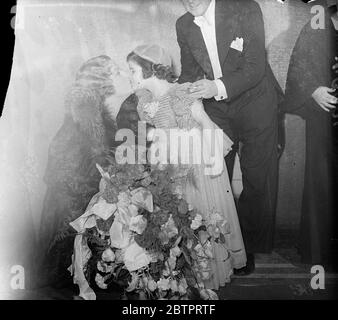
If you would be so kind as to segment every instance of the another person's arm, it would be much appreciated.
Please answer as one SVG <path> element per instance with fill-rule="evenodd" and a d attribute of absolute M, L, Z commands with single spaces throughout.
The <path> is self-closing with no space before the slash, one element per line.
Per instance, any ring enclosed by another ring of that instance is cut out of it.
<path fill-rule="evenodd" d="M 327 112 L 334 108 L 333 104 L 338 100 L 331 94 L 333 91 L 330 87 L 331 84 L 327 76 L 328 72 L 327 67 L 326 55 L 323 55 L 323 45 L 325 48 L 326 30 L 312 29 L 310 22 L 303 27 L 297 40 L 291 55 L 286 85 L 285 94 L 284 109 L 288 112 L 293 113 L 297 113 L 305 107 L 308 108 L 309 106 L 318 107 Z"/>

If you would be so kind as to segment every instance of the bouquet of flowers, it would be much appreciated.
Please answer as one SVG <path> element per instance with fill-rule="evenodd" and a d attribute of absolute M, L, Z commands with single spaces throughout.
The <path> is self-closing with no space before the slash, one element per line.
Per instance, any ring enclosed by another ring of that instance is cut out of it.
<path fill-rule="evenodd" d="M 75 241 L 72 270 L 75 282 L 79 284 L 81 295 L 88 298 L 88 290 L 91 290 L 90 298 L 95 298 L 94 290 L 118 290 L 125 299 L 135 296 L 139 299 L 217 299 L 217 294 L 211 290 L 205 289 L 204 282 L 212 277 L 212 265 L 214 257 L 212 242 L 218 242 L 226 246 L 226 237 L 230 232 L 226 221 L 215 211 L 210 213 L 208 221 L 204 221 L 199 211 L 188 204 L 182 197 L 182 184 L 180 179 L 176 180 L 174 176 L 179 176 L 172 166 L 160 167 L 152 167 L 145 165 L 121 165 L 111 164 L 107 170 L 98 167 L 105 182 L 103 189 L 90 203 L 85 214 L 71 224 L 79 233 L 80 238 Z"/>

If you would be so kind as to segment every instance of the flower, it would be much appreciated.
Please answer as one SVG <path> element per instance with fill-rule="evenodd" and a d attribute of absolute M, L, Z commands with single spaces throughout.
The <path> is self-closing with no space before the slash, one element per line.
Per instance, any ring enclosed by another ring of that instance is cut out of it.
<path fill-rule="evenodd" d="M 153 197 L 151 192 L 145 188 L 143 187 L 141 187 L 132 191 L 131 192 L 131 199 L 132 203 L 136 205 L 137 207 L 145 209 L 150 212 L 153 212 L 154 208 L 153 207 Z"/>
<path fill-rule="evenodd" d="M 214 224 L 214 225 L 220 222 L 225 221 L 225 220 L 221 215 L 221 214 L 217 212 L 213 212 L 210 216 L 209 222 L 211 223 L 209 224 Z"/>
<path fill-rule="evenodd" d="M 170 270 L 174 270 L 176 266 L 176 257 L 174 257 L 170 256 L 167 261 L 168 265 L 170 269 Z"/>
<path fill-rule="evenodd" d="M 142 289 L 141 290 L 145 289 L 147 284 L 144 282 L 144 278 L 142 278 L 144 277 L 140 278 L 138 285 L 138 289 Z"/>
<path fill-rule="evenodd" d="M 214 257 L 212 245 L 210 241 L 208 241 L 204 246 L 204 253 L 208 258 L 212 258 Z"/>
<path fill-rule="evenodd" d="M 110 273 L 114 270 L 114 266 L 112 265 L 107 265 L 109 264 L 102 262 L 104 261 L 98 261 L 97 264 L 97 269 L 101 272 L 106 273 Z"/>
<path fill-rule="evenodd" d="M 127 285 L 127 291 L 139 294 L 139 299 L 184 299 L 190 297 L 193 293 L 192 288 L 188 286 L 187 281 L 199 291 L 206 287 L 196 287 L 191 276 L 196 274 L 195 280 L 201 283 L 212 276 L 213 239 L 218 236 L 223 244 L 225 238 L 222 233 L 229 226 L 222 215 L 214 210 L 210 213 L 200 211 L 184 200 L 184 186 L 175 175 L 176 171 L 169 166 L 163 166 L 164 171 L 160 171 L 160 166 L 138 166 L 121 165 L 113 162 L 108 169 L 109 179 L 107 178 L 106 189 L 112 190 L 116 199 L 115 205 L 108 203 L 102 198 L 94 208 L 94 215 L 101 219 L 111 216 L 105 229 L 101 228 L 99 223 L 93 225 L 97 230 L 96 234 L 88 233 L 105 246 L 101 252 L 102 245 L 90 246 L 94 257 L 101 257 L 94 268 L 87 268 L 89 279 L 94 277 L 98 287 L 107 289 L 110 277 L 122 285 L 127 281 L 127 277 L 131 277 L 131 281 Z M 205 290 L 200 294 L 209 299 L 213 293 Z M 203 220 L 204 214 L 210 214 L 211 218 L 207 222 Z M 151 106 L 150 113 L 154 111 Z M 189 278 L 185 279 L 185 273 Z M 105 232 L 100 236 L 101 231 Z M 123 272 L 118 272 L 122 268 Z"/>
<path fill-rule="evenodd" d="M 175 247 L 170 249 L 170 256 L 176 257 L 180 256 L 182 252 L 180 248 L 177 246 Z"/>
<path fill-rule="evenodd" d="M 210 236 L 214 238 L 214 239 L 218 239 L 220 237 L 221 233 L 221 231 L 219 227 L 218 226 L 210 225 L 207 228 L 207 230 Z"/>
<path fill-rule="evenodd" d="M 170 281 L 170 288 L 173 292 L 177 292 L 179 291 L 178 289 L 178 285 L 177 280 L 173 279 L 171 280 Z"/>
<path fill-rule="evenodd" d="M 183 186 L 180 184 L 178 184 L 175 186 L 174 193 L 177 197 L 178 199 L 182 199 L 183 195 Z"/>
<path fill-rule="evenodd" d="M 221 231 L 224 235 L 232 233 L 231 232 L 230 224 L 225 220 L 223 224 L 222 222 L 222 225 L 219 226 L 221 230 Z"/>
<path fill-rule="evenodd" d="M 189 207 L 186 201 L 182 199 L 181 199 L 178 205 L 178 212 L 183 215 L 184 215 L 189 211 Z"/>
<path fill-rule="evenodd" d="M 221 234 L 220 233 L 226 234 L 230 233 L 230 225 L 229 225 L 227 220 L 219 213 L 217 212 L 213 212 L 210 216 L 210 218 L 209 223 L 214 226 L 219 228 L 217 231 L 216 227 L 211 233 Z M 218 234 L 218 237 L 216 236 L 214 237 L 216 238 L 220 237 L 219 236 Z"/>
<path fill-rule="evenodd" d="M 130 204 L 131 203 L 129 195 L 127 192 L 120 192 L 118 195 L 118 205 L 121 207 L 128 207 Z"/>
<path fill-rule="evenodd" d="M 141 184 L 143 187 L 147 187 L 152 183 L 152 179 L 149 173 L 147 172 L 146 171 L 143 175 L 141 182 Z"/>
<path fill-rule="evenodd" d="M 185 295 L 187 291 L 188 285 L 185 278 L 182 278 L 179 283 L 178 287 L 178 291 L 180 294 L 181 295 Z"/>
<path fill-rule="evenodd" d="M 143 281 L 145 285 L 147 285 L 149 281 L 149 278 L 145 276 L 147 275 L 143 275 L 142 280 Z"/>
<path fill-rule="evenodd" d="M 217 295 L 213 290 L 209 289 L 202 289 L 201 291 L 200 289 L 200 294 L 203 300 L 219 300 L 219 299 Z"/>
<path fill-rule="evenodd" d="M 172 214 L 170 214 L 169 218 L 165 225 L 161 227 L 161 230 L 166 233 L 169 238 L 169 239 L 177 235 L 178 234 L 178 230 L 173 219 Z"/>
<path fill-rule="evenodd" d="M 164 260 L 164 256 L 163 253 L 155 252 L 157 253 L 152 253 L 150 254 L 151 260 L 152 263 L 156 263 L 158 260 L 162 261 Z"/>
<path fill-rule="evenodd" d="M 206 253 L 205 255 L 205 251 L 202 245 L 200 243 L 196 245 L 194 249 L 196 252 L 199 258 L 207 258 Z"/>
<path fill-rule="evenodd" d="M 105 282 L 103 281 L 105 281 L 104 277 L 102 277 L 98 272 L 95 277 L 95 281 L 98 287 L 102 289 L 107 289 L 107 284 L 105 284 Z"/>
<path fill-rule="evenodd" d="M 188 239 L 187 242 L 186 247 L 190 250 L 191 249 L 193 245 L 193 241 L 190 239 Z"/>
<path fill-rule="evenodd" d="M 170 271 L 168 263 L 165 263 L 165 267 L 162 271 L 162 275 L 166 277 L 170 275 Z"/>
<path fill-rule="evenodd" d="M 158 280 L 157 283 L 158 289 L 164 291 L 169 290 L 169 279 L 160 278 L 159 282 Z"/>
<path fill-rule="evenodd" d="M 123 262 L 124 254 L 123 256 L 123 251 L 118 249 L 118 250 L 115 251 L 115 262 L 117 263 L 121 263 Z"/>
<path fill-rule="evenodd" d="M 164 245 L 168 244 L 170 239 L 169 238 L 168 234 L 166 232 L 162 231 L 161 230 L 158 236 L 161 241 L 162 244 Z"/>
<path fill-rule="evenodd" d="M 199 281 L 197 282 L 196 282 L 194 286 L 195 288 L 200 290 L 205 288 L 205 286 L 204 282 L 200 281 Z"/>
<path fill-rule="evenodd" d="M 207 269 L 209 265 L 208 261 L 206 260 L 200 260 L 199 263 L 198 262 L 200 268 L 203 269 Z"/>
<path fill-rule="evenodd" d="M 156 224 L 161 226 L 167 222 L 169 218 L 169 214 L 166 212 L 162 210 L 160 210 L 160 211 L 156 213 L 156 214 L 153 218 L 153 222 Z"/>
<path fill-rule="evenodd" d="M 102 254 L 102 257 L 101 257 L 104 262 L 113 262 L 115 259 L 115 255 L 112 249 L 110 248 L 106 249 Z"/>
<path fill-rule="evenodd" d="M 150 279 L 147 284 L 148 289 L 152 292 L 154 292 L 157 288 L 157 283 L 152 279 Z"/>
<path fill-rule="evenodd" d="M 165 164 L 160 163 L 162 164 L 158 164 L 157 169 L 161 171 L 164 171 L 167 167 L 167 165 Z"/>
<path fill-rule="evenodd" d="M 203 219 L 201 215 L 200 214 L 196 214 L 196 215 L 192 222 L 191 223 L 190 227 L 192 228 L 190 229 L 196 230 L 202 225 L 202 221 Z"/>
<path fill-rule="evenodd" d="M 150 256 L 145 249 L 141 247 L 135 242 L 133 242 L 127 247 L 125 252 L 124 255 L 124 261 L 125 265 L 129 272 L 134 271 L 146 266 L 151 262 L 151 258 Z"/>
<path fill-rule="evenodd" d="M 209 280 L 211 276 L 211 272 L 209 271 L 202 271 L 201 274 L 202 280 Z"/>
<path fill-rule="evenodd" d="M 130 282 L 128 282 L 128 287 L 126 289 L 127 293 L 128 292 L 134 291 L 137 287 L 139 283 L 139 274 L 138 276 L 137 272 L 131 272 L 131 274 L 132 278 Z"/>
<path fill-rule="evenodd" d="M 142 234 L 146 228 L 147 226 L 147 220 L 141 215 L 137 215 L 139 216 L 133 217 L 131 218 L 129 228 L 130 230 L 135 232 L 139 234 Z"/>

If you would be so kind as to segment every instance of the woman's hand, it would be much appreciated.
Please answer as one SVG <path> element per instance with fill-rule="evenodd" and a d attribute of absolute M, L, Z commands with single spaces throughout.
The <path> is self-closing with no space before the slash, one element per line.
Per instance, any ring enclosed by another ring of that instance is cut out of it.
<path fill-rule="evenodd" d="M 334 97 L 334 96 L 329 93 L 331 93 L 335 91 L 336 90 L 331 88 L 320 86 L 322 87 L 318 87 L 313 93 L 312 96 L 313 98 L 322 109 L 328 112 L 331 110 L 336 108 L 337 107 L 332 104 L 336 104 L 338 101 L 338 99 Z"/>

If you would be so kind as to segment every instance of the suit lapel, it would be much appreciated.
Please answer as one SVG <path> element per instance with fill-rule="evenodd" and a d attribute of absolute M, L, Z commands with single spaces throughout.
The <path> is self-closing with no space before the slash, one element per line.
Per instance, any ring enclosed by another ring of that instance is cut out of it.
<path fill-rule="evenodd" d="M 217 40 L 218 53 L 221 66 L 225 60 L 229 50 L 231 43 L 233 39 L 236 26 L 236 19 L 233 12 L 233 7 L 234 5 L 231 0 L 226 1 L 216 0 L 215 15 L 216 38 Z M 211 63 L 201 30 L 194 22 L 194 17 L 191 16 L 191 21 L 188 40 L 191 51 L 195 59 L 202 68 L 209 79 L 213 79 L 214 77 Z"/>
<path fill-rule="evenodd" d="M 236 20 L 235 13 L 234 15 L 233 5 L 232 1 L 223 1 L 220 0 L 216 1 L 215 14 L 215 20 L 216 34 L 218 53 L 221 66 L 222 66 L 228 53 L 231 44 L 234 39 L 234 33 L 237 25 Z"/>
<path fill-rule="evenodd" d="M 189 46 L 193 55 L 195 59 L 202 68 L 206 74 L 207 78 L 213 79 L 213 72 L 211 63 L 205 43 L 203 37 L 202 33 L 199 27 L 195 24 L 193 20 L 195 18 L 192 18 L 192 20 L 190 30 L 190 35 L 188 39 L 189 43 Z"/>

